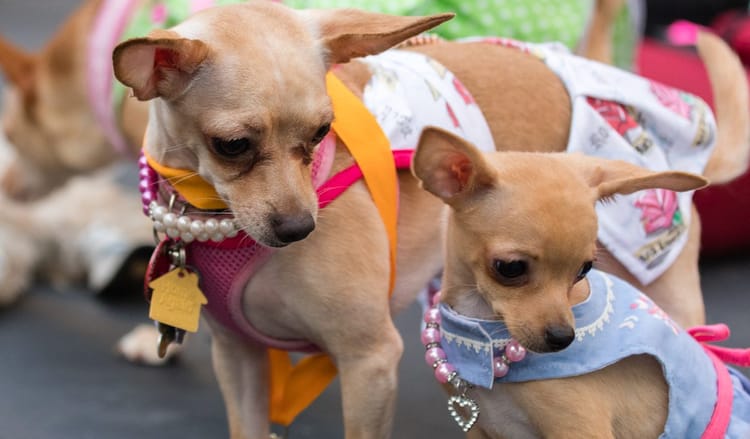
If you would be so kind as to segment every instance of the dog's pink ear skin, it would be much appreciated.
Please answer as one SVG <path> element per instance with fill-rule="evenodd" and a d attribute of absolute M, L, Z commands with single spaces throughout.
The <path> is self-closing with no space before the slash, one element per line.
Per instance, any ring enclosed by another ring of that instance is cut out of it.
<path fill-rule="evenodd" d="M 450 204 L 461 196 L 470 194 L 478 188 L 492 186 L 496 180 L 496 171 L 486 161 L 481 152 L 469 143 L 449 132 L 435 127 L 426 127 L 421 136 L 412 163 L 412 173 L 420 180 L 422 188 Z"/>
<path fill-rule="evenodd" d="M 113 53 L 114 72 L 117 79 L 127 86 L 132 88 L 135 96 L 140 100 L 144 101 L 159 97 L 169 100 L 179 96 L 186 88 L 198 68 L 207 58 L 209 50 L 206 44 L 199 40 L 194 40 L 176 37 L 146 37 L 128 40 L 117 46 Z"/>
<path fill-rule="evenodd" d="M 588 157 L 584 159 L 587 164 L 584 175 L 590 186 L 595 189 L 597 199 L 606 198 L 619 194 L 624 195 L 646 189 L 658 188 L 667 189 L 680 192 L 698 189 L 708 186 L 709 182 L 704 176 L 678 171 L 667 171 L 657 172 L 648 170 L 627 162 Z"/>
<path fill-rule="evenodd" d="M 315 10 L 307 11 L 318 24 L 320 40 L 322 44 L 327 50 L 327 60 L 328 65 L 347 62 L 351 59 L 379 53 L 440 24 L 454 17 L 454 13 L 447 13 L 421 17 L 396 16 L 369 12 L 355 9 L 338 9 L 334 10 Z"/>

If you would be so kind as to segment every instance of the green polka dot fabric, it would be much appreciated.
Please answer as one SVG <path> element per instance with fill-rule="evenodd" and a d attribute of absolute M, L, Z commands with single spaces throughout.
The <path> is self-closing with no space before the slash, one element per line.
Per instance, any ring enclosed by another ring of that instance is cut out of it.
<path fill-rule="evenodd" d="M 204 8 L 244 2 L 243 0 L 148 0 L 142 2 L 134 12 L 122 36 L 121 42 L 133 38 L 146 36 L 149 32 L 155 29 L 164 29 L 172 27 L 182 22 L 195 12 Z M 112 105 L 115 109 L 115 114 L 119 113 L 122 101 L 126 94 L 127 88 L 116 80 L 113 85 Z"/>
<path fill-rule="evenodd" d="M 529 42 L 560 42 L 573 50 L 582 36 L 592 7 L 592 0 L 390 0 L 283 0 L 286 5 L 296 8 L 336 8 L 349 7 L 397 15 L 426 15 L 444 12 L 456 12 L 456 17 L 436 28 L 432 32 L 448 39 L 476 36 L 502 36 Z M 614 48 L 615 65 L 631 69 L 638 32 L 636 23 L 626 6 L 619 17 L 615 27 Z"/>

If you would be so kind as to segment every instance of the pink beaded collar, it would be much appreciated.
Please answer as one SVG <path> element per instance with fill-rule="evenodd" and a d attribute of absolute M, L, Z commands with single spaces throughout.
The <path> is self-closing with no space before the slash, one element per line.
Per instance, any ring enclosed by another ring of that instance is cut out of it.
<path fill-rule="evenodd" d="M 441 346 L 441 334 L 440 330 L 441 314 L 438 306 L 440 302 L 440 292 L 432 292 L 431 305 L 425 312 L 423 318 L 425 325 L 421 333 L 421 341 L 425 347 L 425 362 L 434 369 L 434 377 L 442 384 L 450 383 L 458 393 L 450 397 L 448 401 L 448 410 L 455 421 L 464 432 L 468 432 L 476 422 L 480 412 L 477 403 L 466 394 L 474 386 L 460 377 L 456 369 L 449 361 L 445 352 Z M 526 349 L 512 338 L 505 346 L 503 352 L 493 360 L 493 371 L 496 378 L 504 377 L 508 373 L 511 363 L 522 361 L 526 355 Z M 457 408 L 468 409 L 468 415 L 461 415 Z"/>

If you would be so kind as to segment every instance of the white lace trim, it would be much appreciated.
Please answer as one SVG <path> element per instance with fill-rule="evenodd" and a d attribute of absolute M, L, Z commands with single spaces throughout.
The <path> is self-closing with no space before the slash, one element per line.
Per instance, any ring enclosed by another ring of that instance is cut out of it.
<path fill-rule="evenodd" d="M 601 314 L 594 322 L 582 327 L 576 328 L 576 338 L 579 342 L 584 339 L 586 335 L 592 336 L 603 329 L 604 325 L 610 321 L 610 316 L 614 313 L 614 308 L 613 304 L 615 297 L 612 287 L 613 287 L 613 282 L 608 276 L 601 274 L 601 275 L 605 282 L 606 286 L 606 303 Z"/>

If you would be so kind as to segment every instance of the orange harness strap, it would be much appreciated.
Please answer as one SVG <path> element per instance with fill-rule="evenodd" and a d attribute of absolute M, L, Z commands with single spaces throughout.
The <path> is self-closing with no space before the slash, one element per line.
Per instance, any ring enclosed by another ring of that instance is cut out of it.
<path fill-rule="evenodd" d="M 328 93 L 332 100 L 335 118 L 332 127 L 337 136 L 345 145 L 362 171 L 365 182 L 385 225 L 389 241 L 390 269 L 389 298 L 394 289 L 397 235 L 398 187 L 396 167 L 389 142 L 374 118 L 359 99 L 333 74 L 329 73 L 326 78 Z M 286 426 L 290 425 L 296 416 L 311 404 L 325 389 L 337 373 L 336 368 L 329 356 L 322 354 L 308 356 L 292 366 L 287 352 L 269 349 L 271 364 L 271 397 L 270 414 L 272 422 Z"/>
<path fill-rule="evenodd" d="M 334 112 L 333 130 L 347 148 L 362 171 L 365 182 L 379 212 L 387 232 L 389 243 L 391 269 L 390 274 L 389 297 L 394 288 L 397 242 L 398 186 L 396 166 L 389 141 L 374 118 L 361 101 L 333 74 L 329 73 L 326 78 L 328 92 L 332 100 Z"/>

